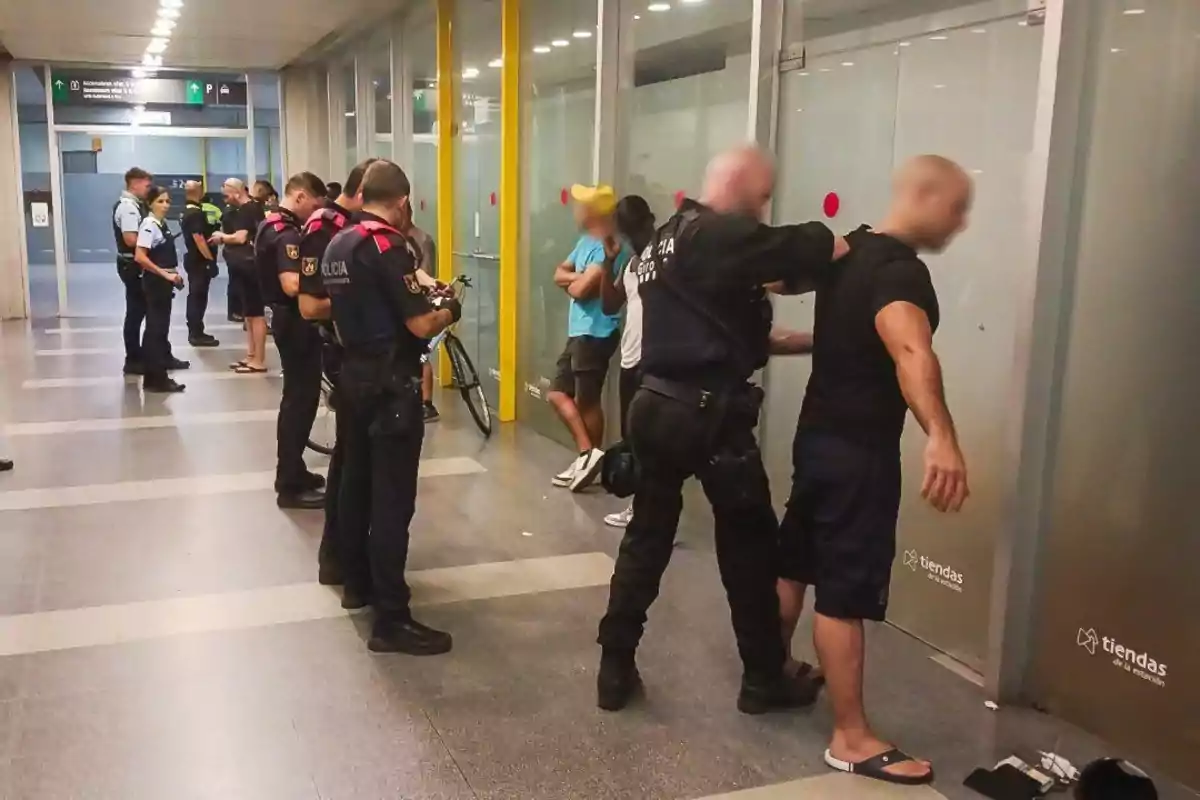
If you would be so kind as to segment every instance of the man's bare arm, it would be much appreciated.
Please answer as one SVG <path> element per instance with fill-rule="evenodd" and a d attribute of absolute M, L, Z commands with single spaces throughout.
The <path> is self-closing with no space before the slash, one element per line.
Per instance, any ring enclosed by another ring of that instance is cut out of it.
<path fill-rule="evenodd" d="M 305 294 L 300 294 L 298 298 L 301 315 L 305 320 L 327 320 L 331 318 L 331 301 L 327 298 L 320 298 Z"/>
<path fill-rule="evenodd" d="M 122 238 L 126 246 L 132 248 L 136 246 L 138 237 L 138 231 L 122 233 Z"/>
<path fill-rule="evenodd" d="M 790 330 L 776 327 L 771 330 L 770 337 L 770 355 L 806 355 L 812 353 L 814 342 L 812 333 Z"/>
<path fill-rule="evenodd" d="M 567 287 L 567 292 L 574 300 L 588 300 L 599 297 L 605 268 L 604 264 L 591 264 L 583 272 L 578 274 L 578 278 Z"/>
<path fill-rule="evenodd" d="M 929 439 L 925 454 L 925 477 L 921 494 L 939 511 L 958 511 L 969 494 L 965 461 L 959 447 L 953 421 L 945 401 L 941 367 L 932 347 L 932 330 L 927 314 L 914 304 L 896 300 L 879 311 L 875 318 L 876 329 L 896 365 L 898 381 L 906 402 Z"/>

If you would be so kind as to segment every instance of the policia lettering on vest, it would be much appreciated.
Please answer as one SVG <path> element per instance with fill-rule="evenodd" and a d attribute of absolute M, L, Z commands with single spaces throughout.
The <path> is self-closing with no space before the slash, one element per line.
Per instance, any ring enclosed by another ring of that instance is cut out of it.
<path fill-rule="evenodd" d="M 277 465 L 275 487 L 280 508 L 319 509 L 324 508 L 323 479 L 307 470 L 303 456 L 319 403 L 321 378 L 320 336 L 315 328 L 301 317 L 297 301 L 302 267 L 300 248 L 303 222 L 325 203 L 325 184 L 316 176 L 306 171 L 289 178 L 277 210 L 270 213 L 259 226 L 254 237 L 254 262 L 262 298 L 272 309 L 273 330 L 283 369 L 283 388 L 277 427 Z"/>
<path fill-rule="evenodd" d="M 404 578 L 411 520 L 415 510 L 419 462 L 424 434 L 420 384 L 421 359 L 428 340 L 459 319 L 462 310 L 454 299 L 426 295 L 416 276 L 417 257 L 412 244 L 397 228 L 406 218 L 410 191 L 409 179 L 398 165 L 381 159 L 367 168 L 362 187 L 363 208 L 357 223 L 334 236 L 321 263 L 323 285 L 330 298 L 331 320 L 345 355 L 339 382 L 339 417 L 345 414 L 345 460 L 341 481 L 339 544 L 344 581 L 343 606 L 351 609 L 373 604 L 376 616 L 369 646 L 372 651 L 431 655 L 450 651 L 451 635 L 423 626 L 411 618 L 409 589 Z"/>
<path fill-rule="evenodd" d="M 361 186 L 366 169 L 378 159 L 371 158 L 357 165 L 346 180 L 345 189 L 312 214 L 304 225 L 300 246 L 300 267 L 298 306 L 301 316 L 315 326 L 321 338 L 321 358 L 324 374 L 332 382 L 333 394 L 330 402 L 336 409 L 340 404 L 339 378 L 343 354 L 330 321 L 330 300 L 323 283 L 320 266 L 332 239 L 348 226 L 362 207 Z M 335 417 L 336 437 L 328 468 L 325 498 L 325 522 L 318 554 L 318 581 L 324 585 L 341 585 L 343 580 L 338 541 L 342 521 L 339 509 L 347 432 L 345 423 L 349 417 L 339 412 Z M 364 513 L 350 518 L 358 524 L 369 524 L 369 516 Z M 368 533 L 351 534 L 354 541 L 365 541 Z"/>
<path fill-rule="evenodd" d="M 773 169 L 762 153 L 744 149 L 718 157 L 708 169 L 702 203 L 687 199 L 641 254 L 638 277 L 643 307 L 642 382 L 629 407 L 628 441 L 640 465 L 631 521 L 624 535 L 611 584 L 608 609 L 598 629 L 602 649 L 597 705 L 607 710 L 621 710 L 641 686 L 634 655 L 671 554 L 682 505 L 682 485 L 690 476 L 698 477 L 713 508 L 717 556 L 744 670 L 738 708 L 747 714 L 811 704 L 819 687 L 805 675 L 785 679 L 776 578 L 777 522 L 755 432 L 763 391 L 749 382 L 771 353 L 772 315 L 763 285 L 783 281 L 798 289 L 832 266 L 846 246 L 821 223 L 771 227 L 757 221 L 773 186 Z"/>

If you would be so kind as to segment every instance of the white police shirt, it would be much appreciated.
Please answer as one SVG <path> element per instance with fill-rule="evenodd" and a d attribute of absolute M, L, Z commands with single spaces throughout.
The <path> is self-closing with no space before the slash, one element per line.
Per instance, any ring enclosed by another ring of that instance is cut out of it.
<path fill-rule="evenodd" d="M 139 200 L 129 192 L 122 192 L 120 199 L 114 211 L 114 222 L 122 234 L 131 233 L 139 233 L 142 220 Z"/>

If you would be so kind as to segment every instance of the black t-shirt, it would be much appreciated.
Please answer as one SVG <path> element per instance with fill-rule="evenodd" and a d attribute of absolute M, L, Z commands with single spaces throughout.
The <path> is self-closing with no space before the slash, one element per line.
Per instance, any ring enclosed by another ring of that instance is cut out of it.
<path fill-rule="evenodd" d="M 876 329 L 876 315 L 889 304 L 900 301 L 911 303 L 925 312 L 934 331 L 939 323 L 939 305 L 928 269 L 911 247 L 890 236 L 875 233 L 865 226 L 846 236 L 852 249 L 816 290 L 813 365 L 800 417 L 799 428 L 829 431 L 869 446 L 898 449 L 908 406 L 901 392 L 894 363 Z"/>
<path fill-rule="evenodd" d="M 331 201 L 326 208 L 316 213 L 305 223 L 300 247 L 301 261 L 300 284 L 300 293 L 319 298 L 328 298 L 322 279 L 320 264 L 334 236 L 349 225 L 355 220 L 349 212 Z"/>
<path fill-rule="evenodd" d="M 194 236 L 198 234 L 206 240 L 210 234 L 210 230 L 207 215 L 199 204 L 187 203 L 181 219 L 181 230 L 186 248 L 187 262 L 194 264 L 207 261 L 197 247 Z M 210 245 L 210 253 L 214 246 Z"/>
<path fill-rule="evenodd" d="M 235 267 L 251 267 L 254 259 L 254 237 L 259 226 L 266 216 L 262 206 L 256 200 L 250 200 L 240 206 L 229 205 L 222 217 L 222 228 L 225 233 L 232 234 L 244 230 L 248 232 L 247 245 L 225 245 L 226 262 Z"/>
<path fill-rule="evenodd" d="M 809 284 L 831 269 L 834 236 L 822 223 L 771 227 L 745 216 L 719 214 L 689 199 L 658 232 L 642 254 L 637 269 L 643 312 L 642 370 L 661 377 L 712 384 L 746 381 L 767 362 L 772 313 L 763 285 L 781 280 L 793 284 Z M 718 324 L 699 309 L 705 309 L 722 324 Z"/>
<path fill-rule="evenodd" d="M 416 373 L 420 368 L 420 360 L 427 348 L 427 342 L 410 332 L 405 324 L 408 319 L 429 313 L 433 308 L 416 275 L 417 256 L 410 240 L 376 216 L 364 212 L 359 215 L 358 222 L 335 236 L 327 249 L 321 268 L 325 289 L 330 296 L 332 320 L 348 357 L 359 355 L 381 355 L 394 346 L 398 348 L 397 363 Z M 381 226 L 376 231 L 368 230 L 371 225 Z"/>
<path fill-rule="evenodd" d="M 299 274 L 301 270 L 300 246 L 301 238 L 300 220 L 289 210 L 281 208 L 266 217 L 259 227 L 254 240 L 255 264 L 264 301 L 269 304 L 295 307 L 299 304 L 295 297 L 290 297 L 283 291 L 280 279 L 282 273 L 290 272 Z"/>

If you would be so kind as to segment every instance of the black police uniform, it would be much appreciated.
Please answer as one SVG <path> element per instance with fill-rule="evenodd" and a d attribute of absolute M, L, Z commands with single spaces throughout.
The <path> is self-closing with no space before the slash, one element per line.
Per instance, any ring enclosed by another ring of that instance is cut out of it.
<path fill-rule="evenodd" d="M 332 239 L 351 223 L 352 214 L 331 200 L 326 206 L 314 213 L 304 225 L 300 247 L 301 264 L 300 277 L 300 294 L 320 299 L 328 299 L 321 274 L 320 265 Z M 325 503 L 325 524 L 318 553 L 319 581 L 327 585 L 340 584 L 342 580 L 338 540 L 338 532 L 340 523 L 339 502 L 345 447 L 343 443 L 346 416 L 335 413 L 335 442 L 328 469 Z M 332 404 L 336 410 L 339 403 L 337 388 L 342 358 L 341 347 L 334 334 L 332 324 L 323 321 L 316 324 L 316 329 L 321 337 L 321 361 L 324 374 L 331 381 L 334 391 Z M 369 519 L 363 514 L 358 518 L 369 523 Z M 365 539 L 365 534 L 360 534 L 359 539 Z"/>
<path fill-rule="evenodd" d="M 424 434 L 420 387 L 421 357 L 427 344 L 408 330 L 406 321 L 435 310 L 416 278 L 416 256 L 407 238 L 373 214 L 362 213 L 357 223 L 333 237 L 321 265 L 324 286 L 330 297 L 332 320 L 346 355 L 341 370 L 339 416 L 345 419 L 338 443 L 346 448 L 341 484 L 339 537 L 345 583 L 344 605 L 353 608 L 372 601 L 378 616 L 369 646 L 372 650 L 433 654 L 450 650 L 450 637 L 413 622 L 409 611 L 410 592 L 404 577 L 409 541 L 409 526 L 415 510 L 419 461 Z"/>
<path fill-rule="evenodd" d="M 174 284 L 155 274 L 146 272 L 142 275 L 141 282 L 145 300 L 146 314 L 146 325 L 143 343 L 144 381 L 146 386 L 161 386 L 168 383 L 168 369 L 172 367 L 173 358 L 169 341 L 170 318 L 175 288 Z M 174 234 L 170 230 L 165 221 L 154 220 L 163 233 L 163 241 L 149 249 L 147 255 L 154 264 L 164 270 L 175 272 L 179 266 Z"/>
<path fill-rule="evenodd" d="M 117 211 L 124 204 L 129 204 L 136 208 L 140 224 L 148 214 L 145 205 L 126 191 L 113 206 L 110 215 L 115 241 L 117 257 L 117 272 L 124 286 L 126 310 L 123 325 L 123 338 L 126 357 L 126 373 L 142 372 L 142 325 L 146 316 L 145 296 L 141 283 L 141 269 L 134 259 L 136 247 L 125 244 L 124 234 L 116 219 Z"/>
<path fill-rule="evenodd" d="M 206 259 L 197 247 L 194 236 L 200 234 L 206 241 L 216 232 L 217 227 L 211 223 L 201 204 L 188 201 L 181 219 L 181 229 L 185 241 L 186 251 L 184 263 L 188 285 L 186 316 L 190 342 L 199 342 L 208 338 L 205 333 L 204 318 L 207 311 L 211 281 L 216 276 L 217 266 L 215 260 Z M 210 252 L 216 247 L 210 244 Z"/>
<path fill-rule="evenodd" d="M 283 388 L 277 427 L 277 466 L 275 489 L 281 495 L 295 496 L 314 489 L 303 455 L 319 404 L 321 375 L 320 338 L 315 328 L 300 316 L 297 299 L 284 293 L 280 279 L 281 274 L 290 272 L 299 275 L 301 271 L 301 220 L 290 210 L 282 208 L 268 215 L 258 228 L 255 238 L 255 267 L 262 297 L 272 308 L 272 326 L 283 369 Z"/>
<path fill-rule="evenodd" d="M 598 690 L 602 708 L 620 709 L 639 683 L 633 656 L 671 554 L 682 505 L 682 485 L 691 476 L 698 477 L 713 508 L 717 557 L 745 672 L 738 707 L 752 714 L 801 702 L 781 675 L 785 660 L 776 590 L 778 527 L 755 433 L 763 392 L 748 381 L 768 361 L 771 306 L 762 285 L 781 280 L 797 283 L 830 266 L 834 238 L 821 223 L 773 228 L 746 217 L 719 214 L 689 199 L 657 233 L 641 256 L 637 271 L 643 307 L 642 383 L 629 408 L 629 440 L 640 464 L 631 522 L 624 535 L 611 584 L 609 605 L 598 631 L 603 654 Z"/>

